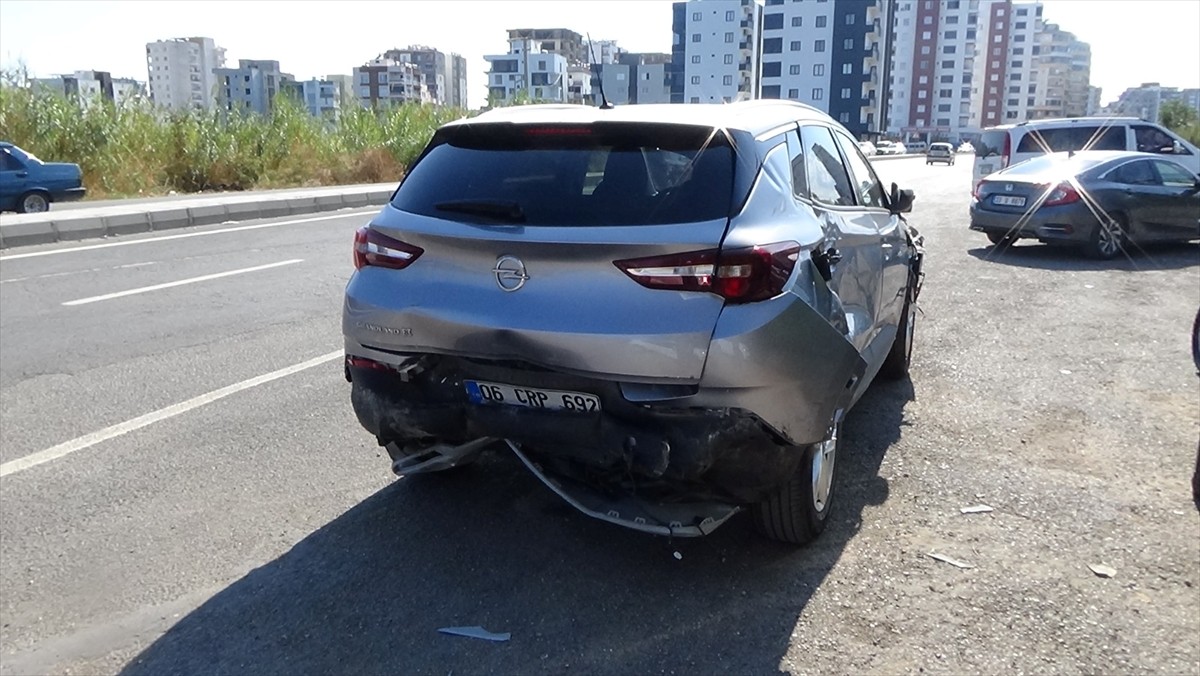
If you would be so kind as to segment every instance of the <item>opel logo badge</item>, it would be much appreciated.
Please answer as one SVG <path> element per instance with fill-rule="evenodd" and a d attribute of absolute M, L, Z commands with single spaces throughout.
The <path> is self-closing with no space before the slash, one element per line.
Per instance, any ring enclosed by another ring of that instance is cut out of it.
<path fill-rule="evenodd" d="M 497 284 L 502 291 L 509 292 L 514 292 L 522 288 L 529 278 L 524 263 L 515 256 L 506 255 L 498 258 L 493 271 Z"/>

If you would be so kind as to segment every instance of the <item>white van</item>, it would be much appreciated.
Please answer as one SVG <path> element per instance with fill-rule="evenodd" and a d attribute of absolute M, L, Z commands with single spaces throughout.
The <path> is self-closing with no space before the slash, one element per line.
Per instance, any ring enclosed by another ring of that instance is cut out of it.
<path fill-rule="evenodd" d="M 1125 150 L 1169 154 L 1177 162 L 1200 174 L 1200 150 L 1161 125 L 1134 118 L 1102 117 L 1082 117 L 1078 118 L 1037 120 L 985 129 L 979 140 L 973 142 L 975 153 L 972 183 L 973 188 L 985 176 L 1008 166 L 1051 152 L 1090 150 Z"/>

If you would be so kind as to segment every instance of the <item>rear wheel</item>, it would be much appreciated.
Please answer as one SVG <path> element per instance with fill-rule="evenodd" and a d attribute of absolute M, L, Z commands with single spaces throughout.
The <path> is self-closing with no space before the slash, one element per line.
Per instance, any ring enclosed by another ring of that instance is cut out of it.
<path fill-rule="evenodd" d="M 1094 229 L 1085 251 L 1090 257 L 1101 260 L 1108 260 L 1113 258 L 1119 253 L 1123 251 L 1127 242 L 1127 221 L 1121 214 L 1112 214 L 1102 220 Z"/>
<path fill-rule="evenodd" d="M 1010 247 L 1015 244 L 1018 238 L 1008 233 L 987 232 L 986 235 L 990 243 L 995 246 L 1000 246 L 1002 245 L 1006 248 Z"/>
<path fill-rule="evenodd" d="M 832 427 L 828 438 L 821 442 L 805 447 L 802 462 L 796 473 L 780 489 L 753 507 L 754 522 L 756 529 L 768 538 L 792 544 L 805 544 L 816 538 L 825 528 L 833 496 L 833 477 L 840 441 L 840 422 Z"/>
<path fill-rule="evenodd" d="M 49 205 L 49 199 L 44 193 L 38 192 L 30 192 L 21 196 L 17 203 L 19 213 L 40 213 L 48 211 Z"/>

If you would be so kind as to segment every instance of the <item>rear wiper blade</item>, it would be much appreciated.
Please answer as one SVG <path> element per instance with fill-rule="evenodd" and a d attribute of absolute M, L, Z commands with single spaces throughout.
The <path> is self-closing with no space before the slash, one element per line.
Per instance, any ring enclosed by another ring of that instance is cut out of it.
<path fill-rule="evenodd" d="M 494 200 L 461 200 L 436 203 L 434 207 L 439 210 L 478 215 L 514 223 L 525 222 L 525 214 L 521 206 L 517 202 Z"/>

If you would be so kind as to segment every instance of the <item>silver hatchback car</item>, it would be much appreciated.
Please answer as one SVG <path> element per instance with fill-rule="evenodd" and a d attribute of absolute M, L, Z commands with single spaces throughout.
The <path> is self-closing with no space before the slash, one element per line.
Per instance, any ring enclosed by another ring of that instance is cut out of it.
<path fill-rule="evenodd" d="M 673 536 L 705 535 L 744 507 L 753 510 L 765 535 L 800 544 L 822 532 L 832 500 L 832 480 L 843 417 L 877 374 L 904 378 L 910 358 L 922 258 L 921 240 L 900 215 L 912 208 L 912 192 L 883 187 L 851 136 L 823 112 L 792 102 L 759 101 L 725 105 L 637 105 L 612 109 L 551 105 L 500 109 L 440 127 L 384 209 L 355 235 L 355 271 L 346 289 L 343 322 L 352 404 L 360 422 L 387 449 L 397 475 L 443 470 L 466 464 L 488 449 L 508 449 L 551 489 L 588 515 L 644 531 Z"/>

